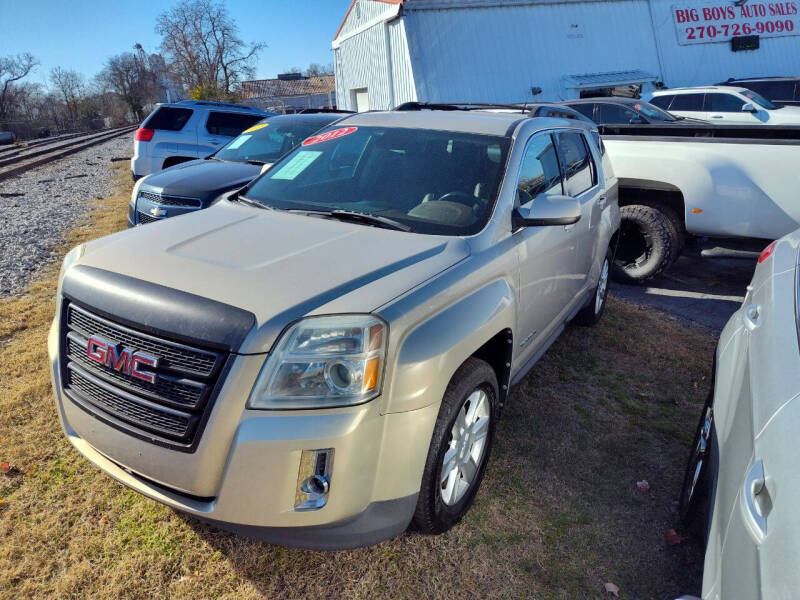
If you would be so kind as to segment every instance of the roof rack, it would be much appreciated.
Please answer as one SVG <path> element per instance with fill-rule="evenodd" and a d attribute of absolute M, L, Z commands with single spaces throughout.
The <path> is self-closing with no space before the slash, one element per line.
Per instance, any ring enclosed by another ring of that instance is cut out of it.
<path fill-rule="evenodd" d="M 207 100 L 182 100 L 174 104 L 186 104 L 206 106 L 228 107 L 227 108 L 232 107 L 249 110 L 261 110 L 249 105 L 239 103 Z"/>
<path fill-rule="evenodd" d="M 454 111 L 462 111 L 483 110 L 489 108 L 498 108 L 519 111 L 524 113 L 527 112 L 527 105 L 523 103 L 517 104 L 477 103 L 466 102 L 446 103 L 406 102 L 394 108 L 394 111 L 412 111 L 431 110 Z"/>
<path fill-rule="evenodd" d="M 319 114 L 321 113 L 326 114 L 331 113 L 336 114 L 340 113 L 345 114 L 353 114 L 356 112 L 350 110 L 330 108 L 308 108 L 300 111 L 296 114 Z"/>

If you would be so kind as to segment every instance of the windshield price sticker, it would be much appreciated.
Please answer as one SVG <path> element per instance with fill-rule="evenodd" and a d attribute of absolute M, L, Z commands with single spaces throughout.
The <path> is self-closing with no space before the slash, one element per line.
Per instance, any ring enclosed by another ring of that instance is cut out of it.
<path fill-rule="evenodd" d="M 268 127 L 269 123 L 261 123 L 253 126 L 242 132 L 245 133 L 251 133 L 261 129 L 264 128 Z"/>
<path fill-rule="evenodd" d="M 272 179 L 293 180 L 298 176 L 323 153 L 319 151 L 307 151 L 301 150 L 276 172 L 269 177 Z"/>
<path fill-rule="evenodd" d="M 246 142 L 252 138 L 252 135 L 240 135 L 228 145 L 226 149 L 237 149 L 241 146 Z"/>
<path fill-rule="evenodd" d="M 755 35 L 763 37 L 776 37 L 800 35 L 800 0 L 787 0 L 783 1 L 744 2 L 741 6 L 712 4 L 692 5 L 672 5 L 673 19 L 677 29 L 678 41 L 681 45 L 722 42 L 727 42 L 735 37 Z"/>
<path fill-rule="evenodd" d="M 302 142 L 303 147 L 332 140 L 345 136 L 357 131 L 357 127 L 351 127 L 340 128 L 325 132 L 321 134 L 312 136 Z"/>

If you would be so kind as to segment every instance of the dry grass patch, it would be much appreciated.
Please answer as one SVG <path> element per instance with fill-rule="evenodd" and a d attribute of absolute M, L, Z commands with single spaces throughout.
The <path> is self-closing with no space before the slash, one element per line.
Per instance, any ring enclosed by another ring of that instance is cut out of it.
<path fill-rule="evenodd" d="M 0 598 L 238 598 L 602 598 L 604 581 L 616 582 L 623 598 L 670 598 L 699 589 L 701 555 L 691 542 L 666 548 L 662 533 L 677 523 L 673 508 L 691 431 L 707 388 L 714 340 L 669 319 L 612 299 L 602 324 L 593 330 L 570 328 L 513 394 L 498 430 L 498 440 L 482 491 L 466 521 L 445 536 L 427 537 L 411 533 L 372 548 L 334 554 L 283 549 L 219 532 L 130 491 L 90 466 L 64 439 L 54 411 L 46 358 L 46 334 L 51 321 L 58 266 L 51 266 L 23 296 L 0 300 L 0 459 L 20 468 L 20 475 L 0 477 Z M 119 195 L 94 203 L 88 226 L 71 234 L 65 247 L 123 227 L 130 186 L 125 168 L 118 165 Z M 646 478 L 651 485 L 649 494 L 636 492 L 635 482 Z"/>

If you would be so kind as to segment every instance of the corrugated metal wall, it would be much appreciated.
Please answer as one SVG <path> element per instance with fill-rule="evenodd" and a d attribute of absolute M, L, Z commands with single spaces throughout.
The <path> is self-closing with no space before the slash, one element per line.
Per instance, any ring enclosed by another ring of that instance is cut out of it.
<path fill-rule="evenodd" d="M 351 11 L 338 37 L 334 42 L 337 99 L 339 108 L 356 110 L 352 91 L 367 88 L 370 109 L 389 109 L 400 103 L 417 98 L 406 41 L 404 24 L 401 19 L 390 20 L 399 11 L 396 5 L 359 0 Z"/>
<path fill-rule="evenodd" d="M 439 9 L 406 8 L 404 19 L 408 37 L 418 97 L 426 101 L 465 101 L 512 102 L 565 99 L 568 95 L 562 88 L 563 76 L 636 69 L 658 75 L 658 58 L 653 40 L 648 3 L 644 0 L 617 0 L 599 2 L 539 4 Z M 542 88 L 542 94 L 533 98 L 530 89 L 534 86 Z"/>

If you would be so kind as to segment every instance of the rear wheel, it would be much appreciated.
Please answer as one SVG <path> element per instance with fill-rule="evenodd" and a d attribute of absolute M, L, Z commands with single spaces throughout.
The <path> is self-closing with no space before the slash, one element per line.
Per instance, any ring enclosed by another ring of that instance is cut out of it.
<path fill-rule="evenodd" d="M 574 319 L 574 323 L 585 326 L 592 326 L 599 322 L 605 309 L 613 254 L 609 247 L 604 258 L 598 283 L 591 298 L 585 307 L 578 312 Z"/>
<path fill-rule="evenodd" d="M 470 358 L 461 366 L 453 377 L 444 396 L 432 437 L 413 523 L 420 532 L 431 534 L 439 534 L 448 530 L 460 521 L 467 512 L 473 501 L 482 480 L 491 449 L 498 412 L 498 385 L 495 373 L 490 365 L 478 358 Z"/>
<path fill-rule="evenodd" d="M 657 276 L 675 260 L 680 250 L 680 245 L 678 233 L 673 222 L 660 208 L 646 204 L 635 204 L 621 207 L 621 222 L 619 243 L 613 267 L 614 279 L 629 283 L 638 283 Z"/>

